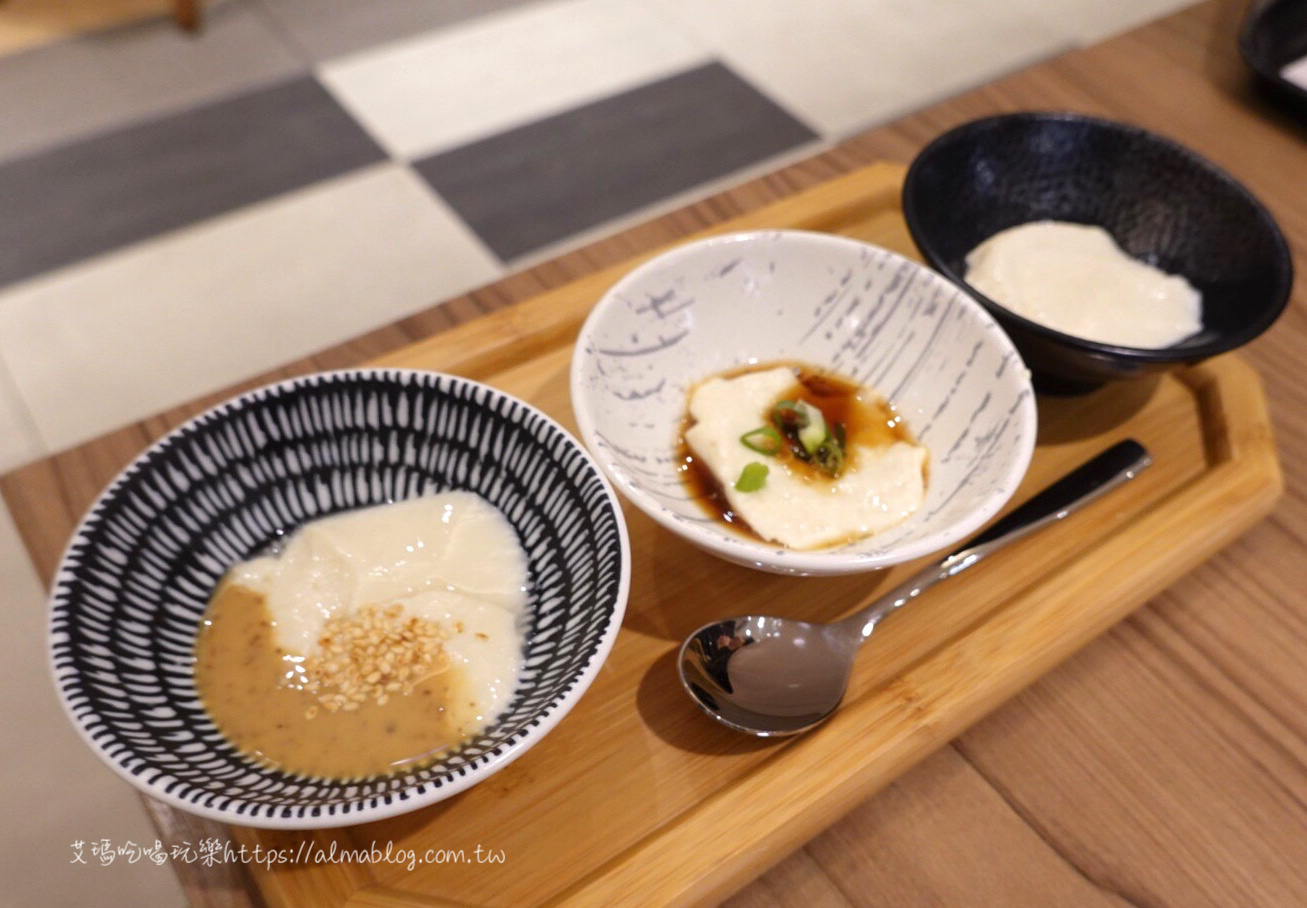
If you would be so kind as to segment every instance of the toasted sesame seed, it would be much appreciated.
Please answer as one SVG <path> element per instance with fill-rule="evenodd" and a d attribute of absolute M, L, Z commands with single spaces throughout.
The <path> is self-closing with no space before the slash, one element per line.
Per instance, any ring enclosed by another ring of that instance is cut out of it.
<path fill-rule="evenodd" d="M 393 604 L 384 609 L 374 605 L 361 608 L 350 614 L 329 619 L 319 639 L 319 646 L 306 656 L 303 666 L 307 689 L 316 694 L 321 705 L 330 711 L 351 710 L 370 700 L 382 705 L 393 693 L 408 694 L 424 679 L 448 668 L 448 660 L 443 648 L 445 634 L 440 624 L 415 616 L 405 616 L 402 605 Z"/>

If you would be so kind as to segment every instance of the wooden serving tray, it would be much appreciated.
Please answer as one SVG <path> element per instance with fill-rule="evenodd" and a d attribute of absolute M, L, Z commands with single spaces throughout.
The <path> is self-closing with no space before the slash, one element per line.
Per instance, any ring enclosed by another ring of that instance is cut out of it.
<path fill-rule="evenodd" d="M 390 848 L 391 861 L 250 866 L 271 905 L 474 906 L 704 904 L 726 896 L 1077 650 L 1267 514 L 1282 488 L 1260 380 L 1238 357 L 1226 356 L 1164 378 L 1112 387 L 1078 398 L 1041 398 L 1039 444 L 1018 501 L 1114 441 L 1134 436 L 1153 452 L 1156 464 L 1133 483 L 1073 517 L 1000 553 L 955 583 L 942 585 L 884 624 L 861 654 L 845 706 L 829 723 L 801 738 L 767 742 L 731 732 L 700 714 L 680 688 L 673 661 L 682 638 L 708 619 L 753 611 L 826 620 L 846 613 L 903 578 L 915 565 L 877 574 L 835 579 L 787 579 L 732 566 L 691 547 L 628 506 L 633 578 L 625 625 L 603 670 L 574 711 L 537 747 L 494 777 L 449 801 L 388 821 L 312 834 L 234 829 L 242 845 L 297 851 L 305 841 L 331 852 Z M 533 402 L 574 430 L 568 390 L 570 349 L 581 323 L 601 293 L 636 262 L 626 263 L 487 316 L 386 357 L 377 364 L 438 370 L 473 376 Z M 713 230 L 794 227 L 847 234 L 915 257 L 898 205 L 903 168 L 876 164 L 819 186 Z M 410 850 L 419 862 L 413 869 L 394 857 Z"/>

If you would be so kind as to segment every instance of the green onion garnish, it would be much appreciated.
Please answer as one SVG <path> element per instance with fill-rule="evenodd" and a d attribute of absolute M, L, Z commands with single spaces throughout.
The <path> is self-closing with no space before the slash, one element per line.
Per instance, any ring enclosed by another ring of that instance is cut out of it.
<path fill-rule="evenodd" d="M 809 455 L 813 455 L 826 440 L 828 436 L 828 430 L 823 414 L 819 409 L 804 401 L 799 401 L 798 406 L 806 416 L 806 423 L 798 430 L 798 439 Z"/>
<path fill-rule="evenodd" d="M 754 492 L 763 488 L 769 469 L 765 464 L 754 461 L 745 465 L 734 487 L 738 492 Z"/>
<path fill-rule="evenodd" d="M 787 434 L 797 433 L 797 431 L 807 424 L 807 417 L 805 412 L 801 410 L 797 402 L 790 400 L 784 400 L 777 403 L 773 408 L 771 418 L 781 431 Z"/>
<path fill-rule="evenodd" d="M 819 408 L 803 400 L 783 400 L 773 406 L 770 418 L 785 440 L 794 456 L 801 460 L 812 464 L 831 477 L 838 477 L 845 467 L 845 427 L 840 423 L 830 426 Z"/>
<path fill-rule="evenodd" d="M 751 450 L 767 456 L 775 456 L 782 450 L 784 442 L 779 432 L 771 426 L 763 426 L 746 433 L 740 437 L 740 442 Z"/>
<path fill-rule="evenodd" d="M 812 462 L 825 473 L 833 478 L 837 478 L 843 470 L 845 462 L 845 453 L 844 446 L 833 437 L 828 437 L 817 449 L 813 454 Z"/>
<path fill-rule="evenodd" d="M 804 454 L 810 457 L 827 437 L 828 432 L 825 420 L 821 410 L 805 401 L 783 400 L 774 406 L 771 415 L 772 420 L 786 436 L 798 442 Z"/>
<path fill-rule="evenodd" d="M 844 471 L 844 451 L 847 445 L 843 423 L 836 422 L 834 426 L 829 425 L 820 409 L 804 400 L 783 400 L 771 408 L 771 421 L 779 431 L 783 442 L 798 459 L 813 465 L 827 476 L 837 477 Z M 760 430 L 755 430 L 744 437 L 749 438 Z M 755 451 L 767 452 L 750 445 Z"/>

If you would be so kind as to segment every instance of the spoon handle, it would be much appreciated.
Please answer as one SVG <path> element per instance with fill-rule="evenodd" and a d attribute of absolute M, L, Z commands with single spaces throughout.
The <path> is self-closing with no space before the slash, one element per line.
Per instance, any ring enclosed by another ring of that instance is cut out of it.
<path fill-rule="evenodd" d="M 884 617 L 914 598 L 939 581 L 959 574 L 1000 548 L 1042 527 L 1061 519 L 1134 477 L 1152 462 L 1151 454 L 1135 440 L 1126 440 L 1112 446 L 1040 492 L 972 539 L 962 548 L 928 566 L 877 600 L 872 605 L 840 623 L 860 627 L 861 639 L 865 640 Z"/>

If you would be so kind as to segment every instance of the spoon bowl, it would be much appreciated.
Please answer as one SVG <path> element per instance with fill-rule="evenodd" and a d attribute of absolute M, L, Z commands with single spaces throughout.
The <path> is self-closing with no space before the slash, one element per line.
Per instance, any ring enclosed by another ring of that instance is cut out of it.
<path fill-rule="evenodd" d="M 869 638 L 879 622 L 936 583 L 966 571 L 994 551 L 1046 525 L 1066 518 L 1069 514 L 1134 477 L 1152 462 L 1149 453 L 1137 442 L 1127 440 L 1114 445 L 1030 499 L 959 550 L 927 566 L 865 608 L 841 621 L 826 624 L 762 615 L 746 615 L 709 623 L 692 633 L 682 645 L 677 663 L 682 683 L 693 700 L 711 717 L 734 730 L 764 737 L 798 734 L 817 726 L 837 710 L 844 696 L 859 647 Z"/>
<path fill-rule="evenodd" d="M 847 687 L 857 642 L 849 633 L 841 633 L 841 625 L 822 624 L 765 616 L 747 616 L 706 625 L 690 637 L 682 648 L 680 662 L 681 677 L 690 695 L 721 722 L 740 731 L 767 736 L 799 733 L 821 723 L 839 704 Z"/>

